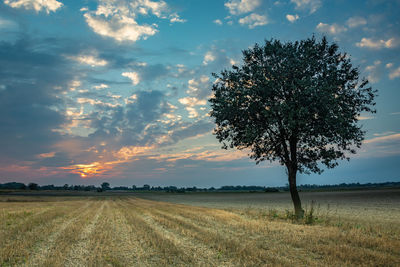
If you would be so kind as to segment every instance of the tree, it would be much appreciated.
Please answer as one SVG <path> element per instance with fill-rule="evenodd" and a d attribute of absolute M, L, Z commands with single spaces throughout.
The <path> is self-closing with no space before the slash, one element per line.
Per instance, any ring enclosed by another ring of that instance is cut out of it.
<path fill-rule="evenodd" d="M 29 189 L 32 190 L 38 190 L 39 187 L 38 184 L 34 183 L 29 183 L 28 186 Z"/>
<path fill-rule="evenodd" d="M 265 160 L 273 161 L 278 160 L 280 164 L 286 166 L 291 196 L 296 216 L 302 217 L 304 213 L 296 186 L 296 178 L 297 172 L 308 174 L 312 172 L 320 174 L 323 170 L 320 163 L 329 168 L 336 167 L 338 159 L 349 159 L 349 154 L 355 153 L 355 149 L 361 146 L 365 133 L 357 123 L 361 112 L 377 112 L 373 109 L 376 91 L 369 87 L 366 79 L 359 79 L 359 69 L 352 66 L 349 56 L 345 53 L 339 53 L 337 43 L 329 44 L 324 36 L 319 42 L 314 36 L 305 40 L 283 43 L 278 40 L 266 40 L 264 46 L 258 45 L 243 51 L 243 62 L 241 66 L 232 66 L 232 70 L 223 70 L 220 75 L 212 74 L 217 79 L 212 88 L 214 94 L 210 100 L 212 110 L 210 116 L 215 119 L 216 127 L 213 132 L 225 148 L 249 149 L 250 158 L 255 159 L 257 164 Z"/>
<path fill-rule="evenodd" d="M 110 190 L 110 184 L 107 182 L 103 182 L 101 185 L 101 187 L 103 191 Z"/>

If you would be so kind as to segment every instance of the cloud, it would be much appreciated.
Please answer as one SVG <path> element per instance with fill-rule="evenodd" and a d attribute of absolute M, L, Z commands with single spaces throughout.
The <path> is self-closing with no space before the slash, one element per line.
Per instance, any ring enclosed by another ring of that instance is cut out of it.
<path fill-rule="evenodd" d="M 93 86 L 94 89 L 99 90 L 108 88 L 109 86 L 105 84 L 101 83 L 100 85 Z"/>
<path fill-rule="evenodd" d="M 347 20 L 346 23 L 349 28 L 354 28 L 368 24 L 367 23 L 367 22 L 365 18 L 356 16 L 357 17 L 352 17 Z"/>
<path fill-rule="evenodd" d="M 130 41 L 135 42 L 141 38 L 144 39 L 157 33 L 155 25 L 140 25 L 132 19 L 125 18 L 123 17 L 115 18 L 109 21 L 105 20 L 102 18 L 97 18 L 88 13 L 84 15 L 88 24 L 92 29 L 96 33 L 103 36 L 110 37 L 118 41 Z"/>
<path fill-rule="evenodd" d="M 177 15 L 175 12 L 174 14 L 170 16 L 170 22 L 173 23 L 177 22 L 178 23 L 183 23 L 187 21 L 188 20 L 182 19 L 178 16 L 180 15 Z"/>
<path fill-rule="evenodd" d="M 60 95 L 67 90 L 69 82 L 74 78 L 74 73 L 63 56 L 59 55 L 50 49 L 46 52 L 36 50 L 40 45 L 54 47 L 47 43 L 41 43 L 40 40 L 19 39 L 14 43 L 0 42 L 0 62 L 8 68 L 0 68 L 0 84 L 2 88 L 0 92 L 0 123 L 1 127 L 0 136 L 0 161 L 11 160 L 37 160 L 36 155 L 53 152 L 52 146 L 63 138 L 58 132 L 54 131 L 67 121 L 63 111 L 65 107 Z"/>
<path fill-rule="evenodd" d="M 212 130 L 214 126 L 214 123 L 207 120 L 202 119 L 193 123 L 179 127 L 178 127 L 172 131 L 169 135 L 170 139 L 172 143 L 175 143 L 188 138 L 204 134 L 211 133 Z"/>
<path fill-rule="evenodd" d="M 365 71 L 369 73 L 367 77 L 368 79 L 371 83 L 375 83 L 379 82 L 380 79 L 382 74 L 381 67 L 381 61 L 377 60 L 378 61 L 375 61 L 373 65 L 370 65 L 365 68 Z"/>
<path fill-rule="evenodd" d="M 134 85 L 135 85 L 142 81 L 155 81 L 155 80 L 165 76 L 166 75 L 171 71 L 171 67 L 170 66 L 166 66 L 162 64 L 148 64 L 144 62 L 136 62 L 134 63 L 129 64 L 126 66 L 132 70 L 130 71 L 124 72 L 121 76 L 127 77 L 131 79 Z"/>
<path fill-rule="evenodd" d="M 129 78 L 132 82 L 133 85 L 137 85 L 140 81 L 140 80 L 139 76 L 137 72 L 125 72 L 121 74 L 123 76 Z"/>
<path fill-rule="evenodd" d="M 391 131 L 387 131 L 385 132 L 379 133 L 375 133 L 372 135 L 377 136 L 385 136 L 395 134 L 395 132 Z"/>
<path fill-rule="evenodd" d="M 182 160 L 200 161 L 213 162 L 213 163 L 218 162 L 228 162 L 248 158 L 248 152 L 241 150 L 230 151 L 224 150 L 216 150 L 215 150 L 214 146 L 212 150 L 205 150 L 202 148 L 196 148 L 182 152 L 165 154 L 162 154 L 149 158 L 154 159 L 163 160 L 167 162 L 174 162 Z"/>
<path fill-rule="evenodd" d="M 286 17 L 287 20 L 292 23 L 299 19 L 299 16 L 297 14 L 293 15 L 287 14 Z"/>
<path fill-rule="evenodd" d="M 203 62 L 204 65 L 208 65 L 208 63 L 213 61 L 217 58 L 216 57 L 213 53 L 212 51 L 209 51 L 205 54 Z"/>
<path fill-rule="evenodd" d="M 396 155 L 400 155 L 400 133 L 396 133 L 391 131 L 381 134 L 375 135 L 373 136 L 377 136 L 363 141 L 363 145 L 361 146 L 360 157 L 366 157 L 371 158 L 384 157 Z"/>
<path fill-rule="evenodd" d="M 210 90 L 211 86 L 211 84 L 208 76 L 203 75 L 198 78 L 199 79 L 194 78 L 189 80 L 188 83 L 188 89 L 186 93 L 199 99 L 204 99 L 209 97 L 211 92 Z"/>
<path fill-rule="evenodd" d="M 231 0 L 223 4 L 229 9 L 229 13 L 233 15 L 238 15 L 251 12 L 255 10 L 259 5 L 260 7 L 261 1 L 259 0 Z"/>
<path fill-rule="evenodd" d="M 29 10 L 34 10 L 37 12 L 44 10 L 48 14 L 51 12 L 55 12 L 55 11 L 63 6 L 63 4 L 62 3 L 55 0 L 45 0 L 47 1 L 41 0 L 4 0 L 4 3 L 9 6 L 13 8 L 23 8 Z"/>
<path fill-rule="evenodd" d="M 178 100 L 181 104 L 192 107 L 194 106 L 201 105 L 205 105 L 207 104 L 206 100 L 200 100 L 195 97 L 183 97 L 185 98 L 181 98 Z"/>
<path fill-rule="evenodd" d="M 389 73 L 389 78 L 392 79 L 399 78 L 400 76 L 400 67 L 397 68 L 393 70 Z"/>
<path fill-rule="evenodd" d="M 376 117 L 372 116 L 358 116 L 357 119 L 360 120 L 368 120 L 373 119 Z"/>
<path fill-rule="evenodd" d="M 375 40 L 368 38 L 362 38 L 361 41 L 356 43 L 356 45 L 357 47 L 374 49 L 391 48 L 397 47 L 399 43 L 397 39 L 393 38 L 392 38 L 385 40 L 381 39 L 379 40 Z"/>
<path fill-rule="evenodd" d="M 154 149 L 156 147 L 153 145 L 151 146 L 125 146 L 120 149 L 116 152 L 114 153 L 117 158 L 125 160 L 129 160 L 135 157 L 143 155 L 146 153 L 147 153 Z"/>
<path fill-rule="evenodd" d="M 221 20 L 219 19 L 217 19 L 212 22 L 218 25 L 222 25 L 223 24 Z"/>
<path fill-rule="evenodd" d="M 243 25 L 248 25 L 249 28 L 252 29 L 258 26 L 262 26 L 268 24 L 268 21 L 266 16 L 264 15 L 259 15 L 255 13 L 253 13 L 249 15 L 240 19 L 239 18 L 239 23 Z"/>
<path fill-rule="evenodd" d="M 3 28 L 15 28 L 17 25 L 17 23 L 13 22 L 15 21 L 5 19 L 0 17 L 0 29 Z"/>
<path fill-rule="evenodd" d="M 390 69 L 391 68 L 393 67 L 393 63 L 387 63 L 385 66 L 385 67 Z"/>
<path fill-rule="evenodd" d="M 196 111 L 195 106 L 203 106 L 207 104 L 207 101 L 203 99 L 199 99 L 195 97 L 184 97 L 177 100 L 181 103 L 181 104 L 185 106 L 186 109 L 189 113 L 189 118 L 195 118 L 199 116 L 199 114 L 197 110 Z"/>
<path fill-rule="evenodd" d="M 106 60 L 98 58 L 98 53 L 95 51 L 85 54 L 84 53 L 77 56 L 67 56 L 67 58 L 78 62 L 82 64 L 90 65 L 91 67 L 95 67 L 104 66 L 108 64 L 108 63 Z"/>
<path fill-rule="evenodd" d="M 328 33 L 332 35 L 336 35 L 346 31 L 348 30 L 346 28 L 335 23 L 331 25 L 320 22 L 317 26 L 316 29 L 322 32 Z"/>
<path fill-rule="evenodd" d="M 394 133 L 396 134 L 391 134 L 389 135 L 376 137 L 369 139 L 368 139 L 363 142 L 367 144 L 372 143 L 379 143 L 393 141 L 400 141 L 400 133 Z"/>
<path fill-rule="evenodd" d="M 211 93 L 210 89 L 211 87 L 211 83 L 209 77 L 205 75 L 201 75 L 200 77 L 188 80 L 188 90 L 185 91 L 189 96 L 178 99 L 179 103 L 185 106 L 185 108 L 189 113 L 189 118 L 196 118 L 199 116 L 199 112 L 196 108 L 196 106 L 203 106 L 207 105 L 207 98 L 209 98 Z M 200 110 L 206 110 L 206 107 L 200 107 Z"/>
<path fill-rule="evenodd" d="M 309 10 L 310 14 L 311 14 L 318 10 L 321 6 L 321 1 L 319 0 L 291 0 L 291 3 L 293 3 L 296 5 L 296 9 L 303 10 Z"/>
<path fill-rule="evenodd" d="M 170 113 L 172 109 L 166 100 L 165 94 L 160 91 L 154 90 L 150 91 L 138 91 L 126 101 L 126 105 L 122 106 L 94 106 L 95 110 L 87 116 L 90 123 L 89 127 L 95 130 L 89 136 L 91 142 L 99 143 L 106 140 L 110 149 L 117 150 L 123 146 L 142 146 L 148 144 L 153 144 L 157 143 L 157 139 L 161 136 L 165 134 L 166 130 L 163 124 L 159 122 L 163 118 L 164 114 Z"/>
<path fill-rule="evenodd" d="M 177 13 L 171 12 L 166 2 L 162 1 L 139 0 L 131 1 L 120 0 L 114 1 L 110 1 L 100 0 L 100 3 L 95 11 L 87 11 L 84 15 L 86 21 L 95 33 L 103 36 L 112 38 L 120 42 L 126 41 L 135 42 L 141 39 L 146 39 L 158 32 L 158 25 L 154 23 L 150 25 L 148 24 L 140 24 L 136 21 L 138 16 L 148 16 L 151 14 L 160 19 L 169 19 L 171 23 L 176 22 L 184 22 L 185 20 L 181 19 Z"/>

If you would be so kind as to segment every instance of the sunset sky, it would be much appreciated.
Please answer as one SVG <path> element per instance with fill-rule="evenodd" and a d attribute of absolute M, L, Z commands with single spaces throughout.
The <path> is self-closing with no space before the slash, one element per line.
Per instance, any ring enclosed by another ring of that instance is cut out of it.
<path fill-rule="evenodd" d="M 366 0 L 361 1 L 285 0 L 274 1 L 252 0 L 209 1 L 201 0 L 170 0 L 160 1 L 142 0 L 76 1 L 54 0 L 0 0 L 0 183 L 12 181 L 45 184 L 99 184 L 107 180 L 111 185 L 167 185 L 204 187 L 227 185 L 260 185 L 271 186 L 284 185 L 287 181 L 285 169 L 277 163 L 264 162 L 258 165 L 247 157 L 247 151 L 223 150 L 212 133 L 214 122 L 208 115 L 210 108 L 207 102 L 214 79 L 211 74 L 241 63 L 241 50 L 272 38 L 290 41 L 326 35 L 329 41 L 336 41 L 341 51 L 348 52 L 354 64 L 378 91 L 376 114 L 365 114 L 360 117 L 360 123 L 367 132 L 363 146 L 349 162 L 345 161 L 333 170 L 327 170 L 321 175 L 299 175 L 298 183 L 332 184 L 346 182 L 375 182 L 400 181 L 400 15 L 400 1 Z"/>

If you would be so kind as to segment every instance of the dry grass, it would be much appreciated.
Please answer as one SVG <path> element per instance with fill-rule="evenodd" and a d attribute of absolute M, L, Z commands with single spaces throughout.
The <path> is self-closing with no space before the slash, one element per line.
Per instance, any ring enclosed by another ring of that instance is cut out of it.
<path fill-rule="evenodd" d="M 342 219 L 342 224 L 337 224 L 334 218 L 325 217 L 313 225 L 290 222 L 280 210 L 265 210 L 254 208 L 230 208 L 226 210 L 155 201 L 131 197 L 120 197 L 116 196 L 83 198 L 53 197 L 34 198 L 23 196 L 15 197 L 5 202 L 4 197 L 0 196 L 0 266 L 197 266 L 350 266 L 354 265 L 369 266 L 400 266 L 400 233 L 397 227 L 379 223 L 379 217 L 363 222 Z"/>

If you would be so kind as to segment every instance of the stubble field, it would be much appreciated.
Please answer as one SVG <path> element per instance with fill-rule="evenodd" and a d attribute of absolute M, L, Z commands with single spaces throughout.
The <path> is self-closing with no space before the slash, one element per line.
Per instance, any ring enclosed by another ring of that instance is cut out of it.
<path fill-rule="evenodd" d="M 90 196 L 22 196 L 0 195 L 0 266 L 163 266 L 167 265 L 184 266 L 352 266 L 400 266 L 400 229 L 399 190 L 369 192 L 365 195 L 356 192 L 336 199 L 332 192 L 303 195 L 305 202 L 317 199 L 312 222 L 292 222 L 286 211 L 289 207 L 285 193 L 271 194 L 185 194 L 181 195 L 165 194 L 98 194 Z"/>

